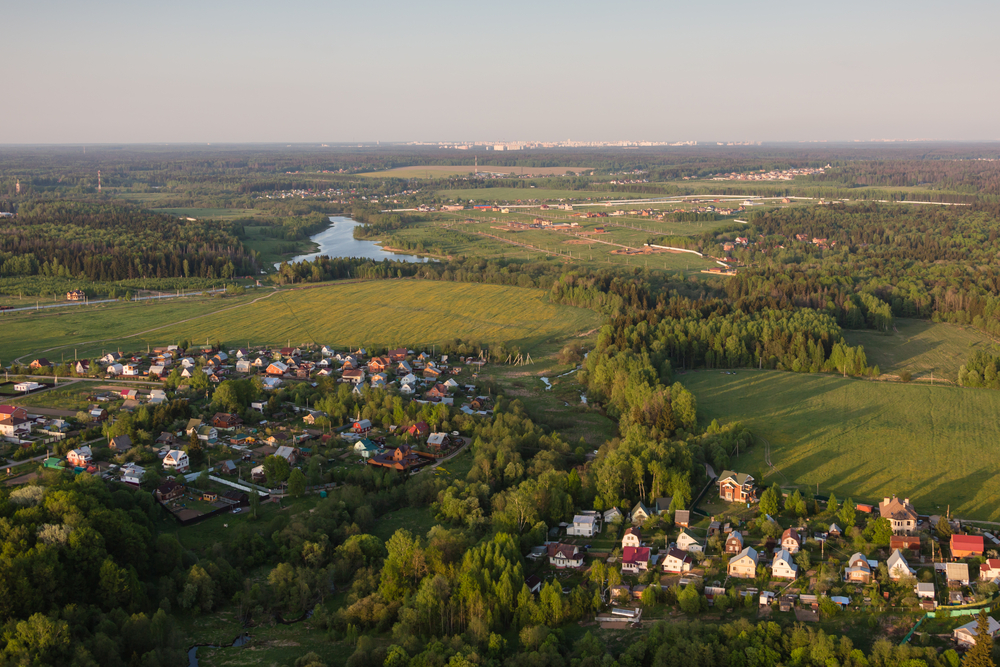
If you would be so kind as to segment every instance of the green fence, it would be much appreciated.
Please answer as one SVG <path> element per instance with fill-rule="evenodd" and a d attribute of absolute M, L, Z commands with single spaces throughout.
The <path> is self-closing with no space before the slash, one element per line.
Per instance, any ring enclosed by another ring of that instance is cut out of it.
<path fill-rule="evenodd" d="M 986 602 L 974 603 L 966 605 L 957 605 L 953 607 L 945 607 L 936 612 L 928 612 L 918 620 L 914 627 L 909 631 L 902 641 L 900 645 L 906 644 L 924 620 L 931 618 L 937 618 L 939 614 L 941 618 L 972 616 L 978 615 L 982 608 L 986 608 L 993 612 L 995 603 L 999 601 L 995 599 Z"/>

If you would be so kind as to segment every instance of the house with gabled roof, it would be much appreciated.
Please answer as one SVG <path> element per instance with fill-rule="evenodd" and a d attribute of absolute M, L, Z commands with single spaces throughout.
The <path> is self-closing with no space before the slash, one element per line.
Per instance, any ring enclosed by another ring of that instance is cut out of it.
<path fill-rule="evenodd" d="M 909 567 L 908 563 L 900 550 L 896 549 L 890 556 L 887 562 L 887 567 L 890 579 L 895 580 L 905 577 L 914 575 L 915 571 Z"/>
<path fill-rule="evenodd" d="M 637 527 L 630 527 L 626 529 L 622 538 L 622 548 L 630 547 L 637 547 L 641 546 L 641 529 Z"/>
<path fill-rule="evenodd" d="M 727 470 L 722 472 L 718 479 L 719 489 L 719 495 L 721 499 L 731 502 L 753 502 L 756 498 L 755 481 L 753 477 L 746 473 L 739 473 Z"/>
<path fill-rule="evenodd" d="M 642 501 L 639 501 L 633 508 L 630 513 L 630 518 L 632 523 L 641 523 L 654 514 L 653 510 L 645 505 Z"/>
<path fill-rule="evenodd" d="M 84 445 L 67 453 L 67 461 L 71 466 L 78 467 L 87 467 L 93 460 L 93 456 L 92 451 L 89 445 Z"/>
<path fill-rule="evenodd" d="M 585 558 L 576 545 L 556 543 L 552 543 L 546 546 L 550 565 L 560 569 L 571 567 L 581 567 Z"/>
<path fill-rule="evenodd" d="M 772 577 L 787 579 L 795 579 L 797 576 L 798 566 L 792 561 L 792 557 L 789 551 L 785 549 L 780 549 L 774 556 L 772 563 Z"/>
<path fill-rule="evenodd" d="M 698 552 L 702 552 L 704 547 L 696 538 L 685 529 L 682 529 L 676 541 L 677 548 L 683 551 Z"/>
<path fill-rule="evenodd" d="M 976 640 L 978 629 L 978 617 L 976 619 L 954 630 L 953 635 L 959 647 L 970 648 L 976 644 Z M 993 638 L 1000 630 L 1000 622 L 987 615 L 988 629 L 988 634 Z"/>
<path fill-rule="evenodd" d="M 650 547 L 624 547 L 622 554 L 622 566 L 621 568 L 623 573 L 638 574 L 647 570 L 650 558 Z"/>
<path fill-rule="evenodd" d="M 745 547 L 742 551 L 730 560 L 727 568 L 728 576 L 736 578 L 752 579 L 756 577 L 756 571 L 758 560 L 758 555 L 756 550 L 751 547 Z"/>
<path fill-rule="evenodd" d="M 664 558 L 663 565 L 663 571 L 669 573 L 681 573 L 690 571 L 692 565 L 692 561 L 691 557 L 688 553 L 675 548 L 671 548 L 667 552 Z"/>
<path fill-rule="evenodd" d="M 987 559 L 980 567 L 980 572 L 979 576 L 981 581 L 995 581 L 1000 579 L 1000 559 Z"/>
<path fill-rule="evenodd" d="M 796 528 L 789 528 L 784 531 L 781 538 L 781 547 L 792 554 L 796 553 L 802 548 L 802 539 Z"/>
<path fill-rule="evenodd" d="M 743 534 L 738 531 L 732 531 L 727 537 L 724 548 L 725 553 L 730 554 L 738 554 L 744 547 Z"/>
<path fill-rule="evenodd" d="M 970 585 L 970 577 L 969 568 L 967 563 L 947 563 L 945 567 L 946 578 L 949 584 L 959 584 L 965 586 Z"/>
<path fill-rule="evenodd" d="M 109 448 L 117 452 L 123 452 L 127 451 L 133 447 L 133 443 L 131 439 L 128 435 L 121 435 L 112 438 L 109 442 Z"/>
<path fill-rule="evenodd" d="M 871 581 L 874 568 L 877 567 L 877 562 L 869 560 L 861 553 L 855 553 L 850 559 L 844 573 L 844 581 L 854 583 L 867 584 Z"/>
<path fill-rule="evenodd" d="M 187 472 L 189 468 L 189 461 L 187 453 L 182 450 L 170 450 L 163 460 L 163 468 L 170 470 L 175 470 L 179 472 Z"/>
<path fill-rule="evenodd" d="M 573 521 L 571 525 L 567 527 L 566 534 L 570 535 L 586 537 L 592 537 L 600 532 L 600 519 L 598 514 L 578 514 L 573 517 Z"/>

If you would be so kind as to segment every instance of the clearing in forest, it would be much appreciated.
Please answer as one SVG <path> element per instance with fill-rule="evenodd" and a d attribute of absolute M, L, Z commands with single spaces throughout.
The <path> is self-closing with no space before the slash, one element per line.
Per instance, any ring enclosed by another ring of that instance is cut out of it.
<path fill-rule="evenodd" d="M 857 502 L 875 502 L 891 494 L 911 498 L 918 512 L 932 514 L 951 506 L 952 513 L 963 518 L 1000 520 L 1000 421 L 990 417 L 1000 411 L 1000 392 L 991 390 L 866 381 L 825 374 L 795 374 L 787 372 L 738 370 L 732 375 L 717 371 L 697 371 L 677 378 L 697 397 L 699 417 L 704 421 L 740 422 L 770 443 L 770 459 L 779 472 L 766 474 L 763 482 L 808 488 L 825 495 L 832 491 L 842 500 L 849 496 Z M 764 443 L 760 443 L 731 464 L 734 468 L 758 476 L 767 470 Z"/>

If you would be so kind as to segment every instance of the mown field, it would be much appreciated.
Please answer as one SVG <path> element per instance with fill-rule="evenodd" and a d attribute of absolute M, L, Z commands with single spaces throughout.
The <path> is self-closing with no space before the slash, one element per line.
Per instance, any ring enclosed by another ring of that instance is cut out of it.
<path fill-rule="evenodd" d="M 739 421 L 770 442 L 771 460 L 780 473 L 767 475 L 764 482 L 818 489 L 822 495 L 834 491 L 840 499 L 851 496 L 857 501 L 874 502 L 891 493 L 911 498 L 919 512 L 934 513 L 950 508 L 958 517 L 1000 521 L 1000 420 L 994 418 L 1000 408 L 1000 391 L 853 380 L 831 375 L 808 375 L 779 372 L 739 370 L 734 376 L 715 371 L 690 372 L 678 379 L 696 395 L 701 420 Z M 761 442 L 733 464 L 739 469 L 757 475 L 766 469 L 765 448 Z"/>
<path fill-rule="evenodd" d="M 991 339 L 975 329 L 944 323 L 933 323 L 922 320 L 898 319 L 894 321 L 896 331 L 883 334 L 872 331 L 844 331 L 844 337 L 852 345 L 863 345 L 869 365 L 878 364 L 882 373 L 896 375 L 907 369 L 915 380 L 930 382 L 932 377 L 936 379 L 944 378 L 952 382 L 956 381 L 959 368 L 976 349 L 988 349 L 994 344 Z"/>
<path fill-rule="evenodd" d="M 592 311 L 547 303 L 544 291 L 501 286 L 407 280 L 329 284 L 304 289 L 258 290 L 255 294 L 231 299 L 206 299 L 145 305 L 130 304 L 75 310 L 71 313 L 44 313 L 3 317 L 4 337 L 0 344 L 0 360 L 43 354 L 58 359 L 58 350 L 88 358 L 106 349 L 141 349 L 150 345 L 173 344 L 185 339 L 196 343 L 221 341 L 230 345 L 293 344 L 315 343 L 342 346 L 429 346 L 458 338 L 473 342 L 508 342 L 527 350 L 599 326 L 599 316 Z"/>
<path fill-rule="evenodd" d="M 556 200 L 563 199 L 572 200 L 617 199 L 636 198 L 643 196 L 634 193 L 533 188 L 521 188 L 494 187 L 490 188 L 462 189 L 446 189 L 437 191 L 436 196 L 447 199 L 456 199 L 460 201 L 503 202 L 513 202 L 517 200 Z"/>

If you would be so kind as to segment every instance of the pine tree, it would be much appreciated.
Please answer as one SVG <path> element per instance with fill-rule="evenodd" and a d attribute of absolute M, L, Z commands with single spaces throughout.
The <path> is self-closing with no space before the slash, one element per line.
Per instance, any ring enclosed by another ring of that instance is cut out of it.
<path fill-rule="evenodd" d="M 962 663 L 963 667 L 995 667 L 992 657 L 993 639 L 989 632 L 989 620 L 986 610 L 984 609 L 979 612 L 975 643 L 973 647 L 969 649 Z"/>

